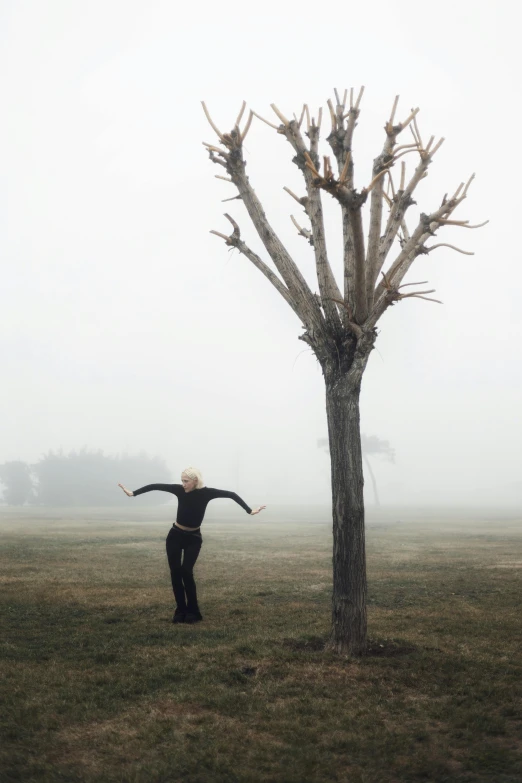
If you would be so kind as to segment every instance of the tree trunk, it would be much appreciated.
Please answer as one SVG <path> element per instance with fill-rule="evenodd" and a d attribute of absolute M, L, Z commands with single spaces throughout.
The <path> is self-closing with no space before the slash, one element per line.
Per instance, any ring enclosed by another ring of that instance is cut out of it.
<path fill-rule="evenodd" d="M 329 647 L 339 653 L 353 655 L 364 654 L 367 642 L 365 537 L 363 487 L 364 483 L 360 431 L 359 398 L 363 367 L 354 372 L 353 366 L 346 374 L 334 373 L 329 377 L 325 373 L 326 387 L 326 403 L 331 461 L 333 516 L 333 584 L 332 629 Z"/>

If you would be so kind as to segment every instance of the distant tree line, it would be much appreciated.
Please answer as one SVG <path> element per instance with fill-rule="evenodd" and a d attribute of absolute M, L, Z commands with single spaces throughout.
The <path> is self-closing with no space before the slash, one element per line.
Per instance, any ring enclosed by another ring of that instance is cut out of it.
<path fill-rule="evenodd" d="M 34 498 L 34 491 L 33 478 L 31 472 L 31 468 L 27 463 L 20 461 L 10 461 L 0 465 L 0 482 L 3 486 L 3 502 L 12 505 L 23 505 L 28 502 L 32 502 Z"/>
<path fill-rule="evenodd" d="M 136 488 L 150 483 L 171 481 L 171 475 L 164 460 L 158 457 L 150 457 L 146 454 L 109 456 L 100 451 L 82 450 L 68 453 L 48 451 L 37 463 L 31 465 L 21 461 L 11 461 L 0 464 L 0 484 L 3 491 L 0 502 L 10 505 L 20 505 L 29 504 L 49 506 L 111 506 L 120 505 L 126 500 L 116 485 L 123 480 L 127 486 Z M 143 496 L 143 502 L 149 505 L 165 503 L 170 497 L 162 493 L 152 493 Z"/>

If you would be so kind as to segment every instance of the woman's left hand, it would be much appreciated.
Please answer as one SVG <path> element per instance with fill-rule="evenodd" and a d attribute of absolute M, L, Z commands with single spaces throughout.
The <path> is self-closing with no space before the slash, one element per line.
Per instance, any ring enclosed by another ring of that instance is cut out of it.
<path fill-rule="evenodd" d="M 266 508 L 266 505 L 262 505 L 256 509 L 254 509 L 251 511 L 251 515 L 255 515 L 259 513 L 264 509 Z"/>

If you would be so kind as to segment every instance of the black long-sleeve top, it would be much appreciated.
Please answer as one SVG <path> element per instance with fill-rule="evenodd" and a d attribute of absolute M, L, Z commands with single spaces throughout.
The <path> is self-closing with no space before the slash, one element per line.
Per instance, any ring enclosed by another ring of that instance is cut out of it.
<path fill-rule="evenodd" d="M 252 510 L 235 492 L 206 487 L 186 492 L 181 484 L 150 484 L 133 491 L 134 496 L 156 490 L 165 491 L 175 495 L 178 499 L 178 505 L 176 521 L 184 527 L 197 529 L 202 524 L 207 505 L 211 500 L 219 498 L 229 498 L 238 503 L 249 515 Z"/>

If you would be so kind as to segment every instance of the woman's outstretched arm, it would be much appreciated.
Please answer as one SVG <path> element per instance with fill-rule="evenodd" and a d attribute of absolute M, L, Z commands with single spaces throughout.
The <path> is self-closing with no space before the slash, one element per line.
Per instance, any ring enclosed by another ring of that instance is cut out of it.
<path fill-rule="evenodd" d="M 148 492 L 156 490 L 168 492 L 177 496 L 180 489 L 182 488 L 181 485 L 171 484 L 164 484 L 160 483 L 147 485 L 133 491 L 128 490 L 123 484 L 119 483 L 118 486 L 122 488 L 126 495 L 130 497 L 139 495 Z"/>
<path fill-rule="evenodd" d="M 237 495 L 237 493 L 229 491 L 209 488 L 209 492 L 211 493 L 211 499 L 220 498 L 228 498 L 233 500 L 245 510 L 248 514 L 253 515 L 257 514 L 261 511 L 267 507 L 265 505 L 261 506 L 255 509 L 251 509 L 245 502 L 242 498 Z"/>

